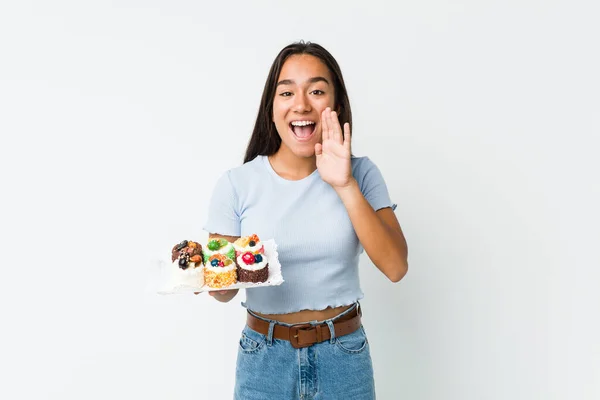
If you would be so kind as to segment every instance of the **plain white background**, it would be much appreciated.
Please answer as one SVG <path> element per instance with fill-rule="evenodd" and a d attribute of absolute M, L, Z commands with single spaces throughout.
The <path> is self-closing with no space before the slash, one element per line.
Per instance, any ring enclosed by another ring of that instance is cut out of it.
<path fill-rule="evenodd" d="M 228 305 L 205 296 L 157 296 L 145 289 L 156 258 L 168 253 L 172 244 L 185 238 L 201 238 L 210 193 L 219 174 L 240 164 L 254 121 L 267 72 L 279 49 L 300 38 L 322 44 L 334 54 L 343 69 L 354 112 L 354 154 L 370 156 L 383 171 L 409 244 L 410 270 L 399 284 L 388 283 L 364 255 L 360 265 L 365 326 L 370 339 L 379 399 L 443 400 L 532 399 L 590 400 L 600 398 L 599 233 L 598 137 L 600 121 L 597 9 L 580 1 L 468 1 L 370 2 L 270 1 L 207 2 L 147 1 L 12 1 L 0 6 L 0 152 L 2 253 L 0 354 L 1 399 L 229 399 L 232 392 L 237 344 L 244 321 L 243 292 Z"/>

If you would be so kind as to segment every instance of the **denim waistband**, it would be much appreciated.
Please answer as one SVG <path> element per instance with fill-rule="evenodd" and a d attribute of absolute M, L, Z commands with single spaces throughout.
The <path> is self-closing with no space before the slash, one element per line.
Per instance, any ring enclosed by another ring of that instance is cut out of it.
<path fill-rule="evenodd" d="M 281 322 L 276 320 L 268 319 L 260 316 L 248 309 L 247 312 L 259 319 L 270 323 L 274 323 L 277 325 L 282 325 L 288 327 L 301 324 L 306 324 L 317 325 L 327 323 L 327 321 L 334 322 L 338 319 L 351 312 L 355 309 L 360 309 L 360 305 L 358 301 L 349 308 L 343 312 L 336 316 L 330 319 L 318 321 L 318 320 L 311 321 L 305 322 L 293 323 L 293 324 Z"/>

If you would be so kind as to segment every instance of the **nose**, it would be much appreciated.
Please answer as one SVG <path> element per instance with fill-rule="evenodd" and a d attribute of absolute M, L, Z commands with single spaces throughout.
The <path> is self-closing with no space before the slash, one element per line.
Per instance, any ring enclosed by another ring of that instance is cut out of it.
<path fill-rule="evenodd" d="M 298 93 L 300 94 L 295 95 L 294 99 L 293 110 L 297 112 L 302 113 L 308 112 L 312 109 L 311 108 L 310 104 L 306 95 L 302 93 Z"/>

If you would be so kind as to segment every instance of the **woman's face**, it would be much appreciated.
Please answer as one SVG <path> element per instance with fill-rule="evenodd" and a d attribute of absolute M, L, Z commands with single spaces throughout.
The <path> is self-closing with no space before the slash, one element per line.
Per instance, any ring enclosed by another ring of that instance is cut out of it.
<path fill-rule="evenodd" d="M 324 63 L 314 56 L 304 54 L 290 56 L 283 65 L 278 79 L 273 106 L 273 121 L 282 140 L 282 145 L 298 157 L 313 157 L 315 152 L 315 144 L 321 142 L 321 114 L 329 106 L 333 111 L 335 95 L 333 83 L 330 72 Z"/>

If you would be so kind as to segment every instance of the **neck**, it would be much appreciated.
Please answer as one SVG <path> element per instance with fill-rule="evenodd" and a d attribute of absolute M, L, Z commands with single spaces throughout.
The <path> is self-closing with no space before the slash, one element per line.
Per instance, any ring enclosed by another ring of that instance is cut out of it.
<path fill-rule="evenodd" d="M 312 174 L 316 169 L 316 156 L 308 157 L 299 157 L 288 150 L 283 144 L 278 151 L 273 155 L 269 156 L 269 160 L 273 169 L 274 169 L 276 173 L 285 179 L 294 180 L 300 180 Z"/>

